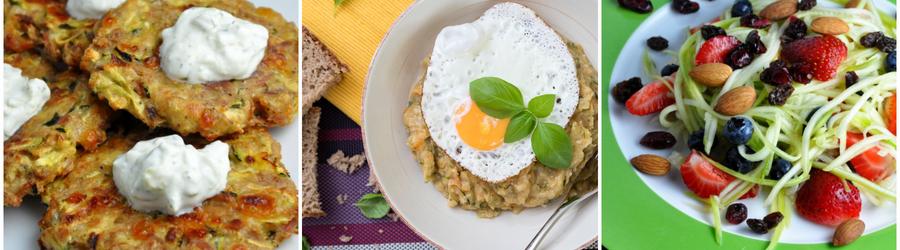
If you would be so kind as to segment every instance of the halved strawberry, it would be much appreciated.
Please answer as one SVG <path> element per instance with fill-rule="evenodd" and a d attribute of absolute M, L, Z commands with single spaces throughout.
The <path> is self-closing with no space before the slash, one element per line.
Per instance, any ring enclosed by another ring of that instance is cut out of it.
<path fill-rule="evenodd" d="M 889 131 L 896 135 L 896 130 L 897 126 L 896 121 L 897 116 L 896 113 L 897 106 L 896 101 L 896 93 L 895 93 L 885 101 L 884 114 L 886 119 L 886 123 Z"/>
<path fill-rule="evenodd" d="M 690 154 L 680 168 L 681 175 L 686 186 L 700 198 L 708 198 L 713 195 L 717 195 L 721 193 L 724 188 L 736 178 L 718 169 L 714 166 L 696 150 L 692 150 Z M 755 197 L 759 188 L 755 185 L 750 191 L 741 197 L 741 199 Z"/>
<path fill-rule="evenodd" d="M 861 209 L 861 204 L 860 195 L 858 189 L 848 181 L 846 187 L 839 177 L 827 172 L 814 168 L 810 174 L 810 178 L 800 189 L 797 193 L 796 204 L 797 211 L 800 215 L 814 223 L 831 226 L 836 226 L 849 219 L 858 217 Z"/>
<path fill-rule="evenodd" d="M 742 43 L 734 37 L 725 35 L 719 35 L 706 40 L 701 46 L 695 58 L 695 65 L 710 63 L 724 63 L 726 58 L 730 52 Z"/>
<path fill-rule="evenodd" d="M 648 84 L 643 87 L 626 101 L 626 107 L 631 114 L 640 116 L 652 114 L 660 112 L 661 110 L 675 102 L 675 100 L 666 84 L 661 79 Z M 665 78 L 671 86 L 673 77 L 669 76 Z"/>
<path fill-rule="evenodd" d="M 781 52 L 781 57 L 786 61 L 790 63 L 800 63 L 812 66 L 813 78 L 820 81 L 826 81 L 832 78 L 836 74 L 838 66 L 847 57 L 847 48 L 842 41 L 830 35 L 822 35 L 824 36 L 810 37 L 801 39 L 785 44 Z"/>
<path fill-rule="evenodd" d="M 879 181 L 893 174 L 895 166 L 895 161 L 892 155 L 888 155 L 882 156 L 878 153 L 883 149 L 880 145 L 876 145 L 850 160 L 854 170 L 861 176 L 872 181 Z M 847 132 L 847 147 L 851 147 L 858 142 L 863 139 L 863 135 L 858 133 Z"/>

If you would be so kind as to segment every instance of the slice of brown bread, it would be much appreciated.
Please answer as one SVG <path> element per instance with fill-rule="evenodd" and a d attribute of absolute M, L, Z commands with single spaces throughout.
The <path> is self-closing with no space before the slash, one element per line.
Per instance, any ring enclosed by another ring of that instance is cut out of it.
<path fill-rule="evenodd" d="M 327 215 L 321 208 L 318 190 L 317 177 L 317 151 L 319 124 L 321 113 L 321 109 L 317 107 L 311 107 L 308 113 L 303 115 L 302 128 L 302 152 L 302 168 L 301 172 L 302 178 L 302 218 L 313 217 L 321 217 Z"/>
<path fill-rule="evenodd" d="M 304 26 L 302 29 L 302 54 L 303 58 L 302 65 L 302 112 L 306 113 L 315 101 L 319 100 L 329 88 L 342 80 L 342 74 L 348 71 L 347 66 L 340 62 L 328 48 L 323 44 Z"/>

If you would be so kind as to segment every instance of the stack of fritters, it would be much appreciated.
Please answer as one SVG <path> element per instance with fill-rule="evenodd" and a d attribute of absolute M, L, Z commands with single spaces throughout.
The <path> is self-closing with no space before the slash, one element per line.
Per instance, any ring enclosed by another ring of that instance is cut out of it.
<path fill-rule="evenodd" d="M 57 249 L 80 248 L 205 248 L 272 249 L 298 230 L 298 193 L 295 185 L 281 162 L 280 147 L 265 128 L 285 125 L 294 120 L 298 110 L 298 28 L 270 8 L 258 8 L 244 0 L 184 0 L 176 1 L 130 0 L 108 12 L 102 20 L 78 20 L 68 17 L 65 0 L 5 0 L 4 11 L 5 62 L 22 70 L 25 77 L 43 79 L 51 88 L 51 96 L 43 108 L 4 143 L 4 206 L 19 206 L 25 194 L 39 195 L 50 208 L 39 224 L 42 230 L 39 242 L 42 248 Z M 199 149 L 214 140 L 222 140 L 230 145 L 231 169 L 226 190 L 206 201 L 192 212 L 177 217 L 158 213 L 143 213 L 132 209 L 118 192 L 112 180 L 112 162 L 137 142 L 178 132 Z M 169 79 L 159 66 L 158 48 L 162 41 L 160 31 L 174 24 L 181 12 L 191 7 L 214 7 L 265 27 L 270 34 L 266 53 L 256 72 L 248 79 L 194 85 Z"/>

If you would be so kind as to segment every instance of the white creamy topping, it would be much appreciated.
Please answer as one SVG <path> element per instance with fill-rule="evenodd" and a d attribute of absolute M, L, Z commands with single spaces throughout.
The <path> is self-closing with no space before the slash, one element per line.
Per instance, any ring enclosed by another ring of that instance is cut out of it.
<path fill-rule="evenodd" d="M 230 168 L 230 162 L 228 158 L 229 146 L 219 141 L 214 142 L 199 150 L 190 145 L 186 145 L 178 134 L 139 142 L 125 154 L 119 156 L 113 163 L 113 179 L 119 191 L 128 201 L 132 208 L 144 212 L 158 211 L 171 215 L 179 215 L 190 212 L 205 200 L 216 195 L 225 189 Z"/>
<path fill-rule="evenodd" d="M 41 79 L 32 79 L 22 76 L 22 71 L 8 64 L 4 64 L 4 129 L 4 140 L 9 138 L 25 123 L 40 111 L 45 103 L 50 99 L 50 90 L 47 84 Z"/>
<path fill-rule="evenodd" d="M 237 18 L 227 12 L 215 8 L 193 7 L 183 12 L 179 17 L 175 25 L 162 31 L 163 42 L 160 48 L 161 65 L 164 71 L 169 78 L 185 81 L 192 84 L 238 79 L 246 79 L 254 72 L 264 56 L 268 38 L 268 30 L 263 26 Z"/>
<path fill-rule="evenodd" d="M 79 20 L 90 19 L 101 19 L 108 11 L 117 7 L 122 4 L 126 0 L 69 0 L 66 5 L 66 10 L 69 15 Z"/>

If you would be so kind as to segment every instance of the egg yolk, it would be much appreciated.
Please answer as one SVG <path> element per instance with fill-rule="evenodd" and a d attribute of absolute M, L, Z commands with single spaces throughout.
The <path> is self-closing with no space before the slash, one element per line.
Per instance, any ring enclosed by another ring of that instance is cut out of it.
<path fill-rule="evenodd" d="M 490 116 L 481 111 L 473 101 L 469 101 L 457 107 L 455 114 L 457 118 L 455 126 L 460 137 L 463 142 L 472 147 L 479 150 L 487 151 L 495 149 L 502 145 L 509 119 L 498 119 Z"/>

